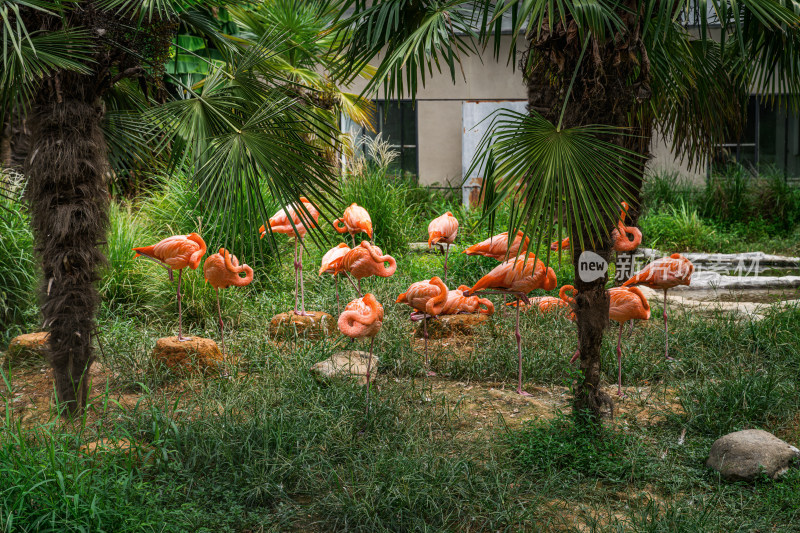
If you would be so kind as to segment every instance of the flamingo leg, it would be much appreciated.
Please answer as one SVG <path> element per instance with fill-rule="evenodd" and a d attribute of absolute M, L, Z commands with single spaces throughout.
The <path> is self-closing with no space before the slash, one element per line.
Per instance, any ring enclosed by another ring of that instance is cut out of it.
<path fill-rule="evenodd" d="M 429 335 L 427 329 L 427 313 L 423 313 L 423 321 L 424 343 L 425 364 L 426 370 L 426 376 L 434 376 L 437 374 L 429 370 L 428 345 L 428 341 Z"/>
<path fill-rule="evenodd" d="M 221 312 L 220 299 L 219 294 L 219 290 L 220 289 L 216 288 L 216 296 L 218 312 L 219 322 L 221 337 L 222 350 L 223 356 L 225 355 L 224 330 L 224 325 Z"/>
<path fill-rule="evenodd" d="M 299 274 L 300 282 L 301 304 L 301 315 L 308 315 L 305 310 L 304 299 L 304 284 L 302 264 L 303 247 L 301 245 L 299 253 Z"/>
<path fill-rule="evenodd" d="M 298 306 L 298 272 L 299 264 L 297 258 L 298 258 L 297 253 L 298 244 L 297 239 L 295 239 L 294 256 L 295 281 L 295 296 L 294 313 L 298 314 L 297 308 Z"/>
<path fill-rule="evenodd" d="M 665 359 L 669 361 L 675 360 L 668 355 L 669 342 L 668 335 L 667 308 L 668 305 L 667 300 L 667 288 L 664 291 L 664 309 L 663 316 L 664 320 L 665 336 Z"/>
<path fill-rule="evenodd" d="M 351 284 L 357 292 L 361 298 L 363 295 L 360 290 L 360 287 L 356 285 L 352 278 L 348 272 L 345 272 L 346 277 Z"/>
<path fill-rule="evenodd" d="M 448 259 L 450 246 L 448 243 L 445 249 L 444 274 L 444 282 L 446 285 L 447 281 Z"/>
<path fill-rule="evenodd" d="M 357 279 L 357 286 L 358 292 L 360 296 L 363 296 L 363 292 L 361 286 L 360 279 Z"/>
<path fill-rule="evenodd" d="M 520 311 L 521 304 L 519 298 L 517 298 L 516 315 L 516 325 L 515 334 L 518 350 L 518 384 L 517 393 L 523 396 L 532 396 L 522 389 L 522 361 L 521 338 L 520 329 L 519 327 Z"/>
<path fill-rule="evenodd" d="M 335 274 L 334 276 L 335 282 L 335 290 L 337 306 L 337 315 L 341 313 L 340 307 L 339 288 L 339 274 Z"/>
<path fill-rule="evenodd" d="M 355 235 L 354 233 L 350 233 L 352 242 L 353 244 L 353 248 L 357 247 L 356 246 Z"/>
<path fill-rule="evenodd" d="M 632 335 L 634 331 L 635 327 L 635 323 L 633 319 L 632 318 L 629 322 L 630 326 L 630 331 L 629 335 Z"/>
<path fill-rule="evenodd" d="M 371 376 L 371 363 L 373 354 L 374 342 L 374 337 L 371 337 L 369 357 L 367 367 L 367 372 L 366 376 L 367 380 L 366 401 L 366 416 L 369 417 L 370 390 L 371 386 L 370 380 Z"/>
<path fill-rule="evenodd" d="M 191 340 L 191 337 L 183 337 L 182 332 L 182 300 L 181 289 L 182 269 L 179 269 L 178 272 L 177 291 L 176 291 L 178 306 L 179 326 L 178 337 L 178 341 L 181 342 Z"/>
<path fill-rule="evenodd" d="M 620 327 L 619 331 L 617 348 L 618 370 L 618 396 L 621 398 L 626 397 L 623 393 L 621 388 L 622 372 L 622 360 L 621 341 L 624 323 L 620 321 Z"/>

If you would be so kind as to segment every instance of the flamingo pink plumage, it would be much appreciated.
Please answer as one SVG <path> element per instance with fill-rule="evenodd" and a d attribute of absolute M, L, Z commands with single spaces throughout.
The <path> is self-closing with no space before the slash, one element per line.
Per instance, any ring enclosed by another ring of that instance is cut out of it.
<path fill-rule="evenodd" d="M 353 202 L 350 206 L 345 209 L 343 216 L 333 222 L 333 226 L 336 231 L 341 234 L 345 233 L 349 233 L 353 241 L 353 245 L 355 248 L 355 234 L 362 232 L 366 233 L 371 240 L 373 236 L 373 228 L 370 216 L 366 209 Z"/>
<path fill-rule="evenodd" d="M 470 255 L 479 255 L 492 258 L 501 261 L 516 257 L 522 246 L 521 254 L 526 254 L 529 244 L 529 238 L 525 236 L 523 242 L 523 231 L 518 231 L 510 247 L 508 244 L 508 232 L 504 232 L 469 247 L 463 253 Z"/>
<path fill-rule="evenodd" d="M 427 320 L 428 316 L 435 318 L 442 313 L 448 298 L 449 291 L 443 281 L 437 276 L 427 281 L 416 282 L 411 285 L 406 292 L 399 295 L 396 301 L 398 303 L 404 303 L 415 309 L 417 313 L 412 313 L 412 319 L 416 319 L 420 314 L 423 321 L 423 331 L 425 346 L 425 365 L 428 369 L 428 343 Z M 434 375 L 429 370 L 427 375 Z"/>
<path fill-rule="evenodd" d="M 454 243 L 458 233 L 459 223 L 450 211 L 436 218 L 429 223 L 428 230 L 429 237 L 428 244 L 429 249 L 433 244 L 445 249 L 444 276 L 445 284 L 447 280 L 447 266 L 449 251 L 449 247 Z"/>
<path fill-rule="evenodd" d="M 223 289 L 233 286 L 242 287 L 250 284 L 253 279 L 253 269 L 246 264 L 240 265 L 237 257 L 233 255 L 224 248 L 220 248 L 218 253 L 212 254 L 205 260 L 203 268 L 205 281 L 215 288 L 222 345 L 223 354 L 225 354 L 224 331 L 224 324 L 222 319 L 219 293 L 219 289 Z M 244 273 L 244 277 L 240 276 Z"/>
<path fill-rule="evenodd" d="M 527 299 L 526 294 L 535 289 L 553 290 L 557 284 L 556 275 L 552 268 L 546 266 L 532 253 L 514 258 L 510 258 L 496 267 L 477 282 L 469 291 L 464 293 L 467 296 L 486 289 L 499 289 L 499 292 L 510 293 L 517 299 L 515 336 L 518 348 L 518 395 L 530 395 L 522 389 L 522 362 L 521 335 L 519 330 L 520 300 Z"/>
<path fill-rule="evenodd" d="M 171 236 L 162 240 L 155 245 L 133 248 L 136 253 L 134 257 L 143 256 L 154 261 L 168 270 L 170 281 L 173 281 L 173 270 L 178 270 L 177 296 L 179 321 L 178 340 L 183 342 L 191 338 L 184 338 L 182 334 L 182 303 L 181 288 L 182 270 L 187 267 L 193 270 L 197 269 L 203 256 L 207 250 L 205 242 L 196 232 L 188 235 Z"/>
<path fill-rule="evenodd" d="M 372 276 L 389 277 L 395 273 L 397 265 L 395 259 L 389 255 L 384 255 L 380 248 L 371 244 L 367 241 L 363 241 L 357 246 L 339 258 L 333 260 L 330 264 L 330 268 L 334 268 L 334 273 L 344 272 L 358 281 L 357 291 L 361 295 L 360 282 L 361 279 Z M 388 267 L 384 264 L 388 262 Z"/>
<path fill-rule="evenodd" d="M 384 310 L 382 305 L 378 302 L 373 294 L 367 293 L 364 297 L 355 299 L 348 303 L 338 319 L 338 327 L 341 332 L 352 339 L 361 338 L 370 338 L 370 349 L 367 367 L 367 374 L 366 411 L 369 412 L 369 396 L 371 372 L 371 366 L 374 344 L 374 338 L 380 331 L 384 317 Z"/>
<path fill-rule="evenodd" d="M 340 243 L 325 253 L 321 261 L 321 266 L 319 270 L 319 275 L 321 276 L 326 273 L 332 274 L 335 280 L 335 290 L 337 305 L 337 313 L 340 312 L 339 291 L 338 292 L 339 282 L 339 275 L 337 274 L 334 262 L 344 256 L 348 252 L 350 251 L 350 247 L 345 243 Z"/>
<path fill-rule="evenodd" d="M 624 223 L 627 217 L 629 206 L 626 202 L 621 202 L 622 209 L 620 213 L 620 218 L 616 226 L 611 233 L 612 249 L 617 252 L 629 252 L 634 250 L 638 247 L 642 240 L 642 234 L 640 230 L 633 226 L 625 226 Z M 560 241 L 556 241 L 550 244 L 551 250 L 555 251 L 559 249 L 565 250 L 570 248 L 570 239 L 568 237 Z M 632 239 L 628 239 L 628 234 L 632 235 Z"/>
<path fill-rule="evenodd" d="M 690 285 L 694 266 L 687 258 L 676 253 L 668 257 L 661 258 L 647 265 L 639 272 L 635 274 L 621 286 L 626 287 L 642 284 L 653 289 L 664 291 L 664 307 L 663 314 L 665 333 L 665 359 L 671 360 L 668 351 L 667 294 L 668 289 L 681 285 Z"/>
<path fill-rule="evenodd" d="M 494 305 L 490 300 L 476 296 L 471 296 L 467 297 L 463 295 L 464 291 L 468 291 L 469 287 L 462 285 L 455 290 L 448 291 L 448 296 L 440 315 L 451 315 L 463 313 L 470 314 L 477 313 L 491 315 L 494 313 Z"/>
<path fill-rule="evenodd" d="M 621 343 L 621 339 L 624 323 L 630 320 L 649 320 L 651 314 L 649 303 L 641 290 L 636 287 L 617 287 L 609 290 L 610 303 L 609 312 L 609 319 L 619 322 L 619 331 L 617 348 L 618 370 L 618 395 L 623 396 L 621 386 L 622 370 L 621 359 L 622 361 Z"/>
<path fill-rule="evenodd" d="M 295 301 L 294 312 L 298 315 L 306 315 L 304 303 L 304 286 L 302 268 L 302 258 L 303 248 L 301 244 L 298 259 L 298 243 L 302 241 L 309 228 L 317 227 L 319 212 L 311 202 L 306 197 L 300 197 L 300 201 L 304 209 L 295 209 L 294 204 L 278 211 L 268 222 L 269 227 L 262 225 L 259 229 L 260 237 L 264 238 L 268 230 L 273 233 L 281 233 L 295 239 L 294 254 L 295 282 Z M 297 311 L 298 289 L 298 276 L 299 280 L 301 307 L 301 311 Z"/>

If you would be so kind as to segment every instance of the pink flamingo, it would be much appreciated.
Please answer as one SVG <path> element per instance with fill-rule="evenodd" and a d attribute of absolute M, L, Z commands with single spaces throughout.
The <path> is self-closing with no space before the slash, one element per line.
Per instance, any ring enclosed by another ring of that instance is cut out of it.
<path fill-rule="evenodd" d="M 518 231 L 510 247 L 508 244 L 508 232 L 504 232 L 469 247 L 463 251 L 467 256 L 478 255 L 492 258 L 501 261 L 516 257 L 522 247 L 522 254 L 526 254 L 529 244 L 529 238 L 525 236 L 523 242 L 523 231 Z"/>
<path fill-rule="evenodd" d="M 453 244 L 457 236 L 459 224 L 457 220 L 450 211 L 436 218 L 429 223 L 428 230 L 429 237 L 428 244 L 429 249 L 433 245 L 438 245 L 441 249 L 445 244 L 444 281 L 446 284 L 447 278 L 447 265 L 450 246 Z"/>
<path fill-rule="evenodd" d="M 462 285 L 455 290 L 448 291 L 447 299 L 441 312 L 440 315 L 471 314 L 477 313 L 491 315 L 494 313 L 494 305 L 490 300 L 476 296 L 471 296 L 467 297 L 463 295 L 464 291 L 468 291 L 469 287 Z"/>
<path fill-rule="evenodd" d="M 335 280 L 335 290 L 337 305 L 337 313 L 340 313 L 339 286 L 339 275 L 336 273 L 335 268 L 334 261 L 343 257 L 346 253 L 350 251 L 350 247 L 344 243 L 340 243 L 340 244 L 332 248 L 324 254 L 319 271 L 320 276 L 326 273 L 332 274 Z"/>
<path fill-rule="evenodd" d="M 649 303 L 641 291 L 636 287 L 617 287 L 609 290 L 610 302 L 609 315 L 610 319 L 619 322 L 619 331 L 617 348 L 618 370 L 618 396 L 622 397 L 624 396 L 621 389 L 622 367 L 621 363 L 622 357 L 621 344 L 621 340 L 624 323 L 631 320 L 648 320 L 650 317 L 650 308 Z"/>
<path fill-rule="evenodd" d="M 281 233 L 295 239 L 294 254 L 295 282 L 295 300 L 294 313 L 298 315 L 307 315 L 304 304 L 304 287 L 302 267 L 302 258 L 303 248 L 301 244 L 298 259 L 298 241 L 302 241 L 309 228 L 317 227 L 319 212 L 305 197 L 301 197 L 300 201 L 305 210 L 297 209 L 292 205 L 279 211 L 267 221 L 270 227 L 266 228 L 264 224 L 258 229 L 262 239 L 265 237 L 268 230 L 273 233 Z M 301 307 L 301 311 L 297 310 L 298 292 L 298 276 L 299 280 Z"/>
<path fill-rule="evenodd" d="M 624 224 L 630 206 L 625 201 L 621 202 L 622 209 L 620 213 L 620 218 L 615 229 L 612 230 L 611 239 L 613 244 L 612 249 L 617 252 L 629 252 L 634 250 L 638 247 L 642 240 L 642 234 L 640 230 L 633 226 L 625 226 Z M 555 241 L 550 246 L 551 250 L 555 251 L 559 249 L 565 250 L 570 248 L 570 239 L 568 237 L 559 242 Z M 629 239 L 628 234 L 632 235 L 632 239 Z"/>
<path fill-rule="evenodd" d="M 370 338 L 370 349 L 367 370 L 366 412 L 369 413 L 369 398 L 371 367 L 375 337 L 380 331 L 384 317 L 384 308 L 375 298 L 373 294 L 367 293 L 364 297 L 355 299 L 348 303 L 338 319 L 338 327 L 341 332 L 352 339 L 361 338 Z"/>
<path fill-rule="evenodd" d="M 360 280 L 364 278 L 376 275 L 380 277 L 390 277 L 396 272 L 396 260 L 391 255 L 384 255 L 380 248 L 371 244 L 366 241 L 362 241 L 359 246 L 354 248 L 339 258 L 335 259 L 330 263 L 329 268 L 333 268 L 335 273 L 345 272 L 349 280 L 351 276 L 357 280 L 358 285 L 353 284 L 359 295 L 361 295 Z M 389 266 L 384 266 L 387 261 Z"/>
<path fill-rule="evenodd" d="M 333 222 L 333 227 L 338 233 L 342 234 L 348 232 L 351 236 L 354 248 L 356 246 L 355 239 L 355 234 L 361 232 L 365 232 L 371 241 L 373 234 L 373 228 L 371 219 L 369 214 L 363 207 L 359 206 L 355 203 L 353 203 L 345 209 L 343 216 Z"/>
<path fill-rule="evenodd" d="M 621 286 L 626 287 L 642 284 L 650 288 L 664 291 L 664 307 L 663 314 L 665 334 L 665 359 L 672 360 L 669 356 L 668 349 L 667 298 L 667 291 L 671 288 L 681 285 L 689 286 L 694 266 L 686 257 L 676 253 L 670 256 L 659 259 L 647 265 L 639 272 L 635 274 Z"/>
<path fill-rule="evenodd" d="M 202 238 L 195 232 L 188 235 L 172 236 L 162 240 L 154 245 L 144 247 L 132 248 L 136 253 L 134 257 L 142 256 L 152 260 L 168 270 L 170 281 L 173 281 L 173 270 L 178 270 L 177 296 L 179 325 L 178 334 L 178 341 L 186 341 L 192 338 L 182 336 L 182 305 L 181 286 L 182 270 L 188 266 L 193 270 L 197 269 L 203 256 L 206 252 L 206 245 Z"/>
<path fill-rule="evenodd" d="M 224 324 L 222 319 L 219 293 L 219 289 L 224 289 L 232 286 L 242 287 L 250 284 L 253 279 L 253 272 L 252 268 L 245 264 L 240 266 L 238 259 L 225 249 L 220 248 L 218 253 L 212 254 L 205 260 L 203 268 L 205 280 L 215 288 L 222 345 L 223 354 L 225 354 L 224 331 Z M 244 277 L 239 276 L 244 273 Z"/>
<path fill-rule="evenodd" d="M 398 303 L 404 303 L 415 309 L 416 313 L 412 313 L 412 320 L 417 320 L 421 317 L 423 321 L 423 326 L 425 349 L 425 367 L 429 369 L 428 350 L 428 346 L 427 317 L 435 318 L 442 313 L 447 300 L 449 292 L 443 281 L 437 276 L 428 281 L 422 281 L 413 283 L 405 292 L 399 295 L 396 301 Z M 431 376 L 436 374 L 428 370 L 427 375 Z"/>
<path fill-rule="evenodd" d="M 557 284 L 556 275 L 552 268 L 546 266 L 533 254 L 525 254 L 527 255 L 509 259 L 496 267 L 482 278 L 468 291 L 463 292 L 466 297 L 478 292 L 493 289 L 502 294 L 511 294 L 517 299 L 516 314 L 516 328 L 515 333 L 518 350 L 518 394 L 525 396 L 531 396 L 522 389 L 522 362 L 521 335 L 519 330 L 520 300 L 527 300 L 527 293 L 535 289 L 553 290 Z"/>

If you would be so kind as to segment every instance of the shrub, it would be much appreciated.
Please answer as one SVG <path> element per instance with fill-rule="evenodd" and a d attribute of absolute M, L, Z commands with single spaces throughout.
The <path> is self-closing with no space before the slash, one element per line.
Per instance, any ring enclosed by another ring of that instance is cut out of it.
<path fill-rule="evenodd" d="M 699 215 L 696 209 L 690 208 L 681 201 L 679 207 L 672 206 L 664 207 L 653 213 L 649 213 L 638 220 L 647 245 L 667 251 L 708 250 L 721 242 L 713 227 L 706 223 Z"/>

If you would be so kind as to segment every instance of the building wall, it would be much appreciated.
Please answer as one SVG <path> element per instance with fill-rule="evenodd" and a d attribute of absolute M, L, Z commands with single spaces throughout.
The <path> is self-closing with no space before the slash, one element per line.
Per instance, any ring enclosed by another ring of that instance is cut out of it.
<path fill-rule="evenodd" d="M 463 76 L 457 67 L 456 82 L 452 82 L 448 72 L 439 73 L 435 71 L 433 76 L 426 75 L 426 85 L 417 92 L 417 106 L 419 182 L 424 185 L 443 185 L 458 186 L 462 178 L 462 101 L 527 101 L 527 90 L 520 70 L 507 63 L 506 56 L 511 35 L 502 36 L 501 61 L 494 60 L 489 49 L 480 56 L 470 56 L 463 61 Z M 655 136 L 651 149 L 654 156 L 649 167 L 664 171 L 678 171 L 700 182 L 706 173 L 693 171 L 676 161 L 669 151 L 668 145 L 660 136 Z M 350 89 L 358 93 L 364 88 L 366 81 L 358 79 Z M 517 45 L 519 50 L 524 50 L 525 42 L 520 36 Z M 382 89 L 375 98 L 385 99 Z M 409 98 L 408 94 L 399 98 Z M 378 64 L 378 58 L 372 64 Z"/>

